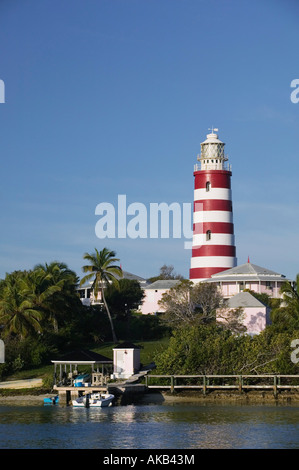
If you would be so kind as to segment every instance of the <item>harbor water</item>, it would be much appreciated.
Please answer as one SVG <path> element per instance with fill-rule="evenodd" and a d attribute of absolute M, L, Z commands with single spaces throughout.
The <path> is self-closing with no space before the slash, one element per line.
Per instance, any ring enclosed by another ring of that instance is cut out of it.
<path fill-rule="evenodd" d="M 133 404 L 99 409 L 77 408 L 59 405 L 0 404 L 0 449 L 7 449 L 299 449 L 299 406 L 294 404 L 278 405 L 273 404 L 269 405 L 184 403 L 165 403 Z"/>

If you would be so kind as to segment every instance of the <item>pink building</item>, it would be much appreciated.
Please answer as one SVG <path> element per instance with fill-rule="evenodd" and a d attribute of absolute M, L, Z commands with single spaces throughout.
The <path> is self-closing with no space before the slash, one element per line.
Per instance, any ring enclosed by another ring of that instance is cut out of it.
<path fill-rule="evenodd" d="M 234 309 L 242 308 L 243 313 L 244 317 L 242 323 L 247 329 L 246 333 L 252 335 L 258 334 L 263 331 L 270 322 L 270 309 L 265 305 L 248 292 L 241 292 L 226 300 L 226 308 L 218 311 L 218 320 L 220 315 L 225 315 L 225 311 L 236 310 Z"/>
<path fill-rule="evenodd" d="M 168 292 L 171 288 L 176 286 L 180 281 L 178 280 L 158 280 L 143 288 L 145 295 L 143 302 L 144 303 L 140 306 L 140 310 L 142 314 L 154 314 L 161 313 L 164 311 L 159 304 L 159 300 L 161 300 L 164 293 Z"/>
<path fill-rule="evenodd" d="M 205 280 L 205 282 L 209 282 L 216 283 L 220 288 L 224 298 L 229 298 L 234 296 L 247 289 L 251 290 L 257 293 L 263 293 L 267 294 L 272 298 L 281 298 L 280 289 L 283 283 L 290 281 L 283 275 L 265 268 L 256 265 L 249 262 L 235 267 L 212 275 L 210 279 Z"/>
<path fill-rule="evenodd" d="M 246 289 L 250 290 L 257 293 L 263 293 L 267 294 L 272 298 L 281 298 L 280 289 L 283 283 L 290 281 L 283 275 L 248 262 L 244 264 L 212 275 L 210 279 L 207 279 L 201 282 L 216 283 L 225 299 L 231 299 L 232 303 L 235 297 L 238 302 L 242 298 L 249 300 L 249 296 L 237 297 L 241 293 Z M 167 292 L 178 284 L 180 280 L 158 280 L 151 284 L 144 287 L 145 297 L 143 303 L 140 307 L 141 314 L 151 314 L 162 313 L 163 310 L 159 304 L 163 294 Z M 268 314 L 265 310 L 263 314 L 265 318 Z M 260 323 L 260 327 L 263 324 L 265 327 L 266 323 Z M 251 299 L 251 304 L 255 298 Z"/>

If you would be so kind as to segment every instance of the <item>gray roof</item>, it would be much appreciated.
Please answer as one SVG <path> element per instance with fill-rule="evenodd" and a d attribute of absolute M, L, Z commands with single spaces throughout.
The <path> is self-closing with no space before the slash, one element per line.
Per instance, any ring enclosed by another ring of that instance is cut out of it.
<path fill-rule="evenodd" d="M 84 349 L 72 351 L 67 353 L 61 357 L 50 362 L 57 363 L 64 363 L 62 364 L 71 363 L 83 363 L 87 364 L 98 363 L 113 363 L 113 361 L 105 356 L 89 350 Z"/>
<path fill-rule="evenodd" d="M 265 308 L 266 306 L 255 297 L 251 294 L 248 292 L 243 292 L 239 293 L 227 300 L 226 304 L 228 308 L 251 307 L 259 307 Z"/>
<path fill-rule="evenodd" d="M 141 346 L 135 344 L 130 342 L 122 342 L 124 343 L 120 343 L 113 347 L 113 349 L 141 349 Z"/>
<path fill-rule="evenodd" d="M 146 283 L 147 282 L 146 279 L 145 279 L 141 277 L 131 273 L 123 270 L 123 275 L 122 279 L 125 279 L 136 280 L 142 283 Z"/>
<path fill-rule="evenodd" d="M 224 282 L 235 281 L 275 281 L 275 280 L 283 282 L 290 281 L 283 275 L 278 273 L 251 263 L 247 263 L 222 271 L 211 276 L 212 277 L 204 282 L 211 282 L 220 281 Z"/>
<path fill-rule="evenodd" d="M 182 281 L 180 280 L 158 280 L 145 287 L 145 289 L 157 289 L 155 290 L 162 289 L 170 289 L 174 287 L 179 283 Z"/>

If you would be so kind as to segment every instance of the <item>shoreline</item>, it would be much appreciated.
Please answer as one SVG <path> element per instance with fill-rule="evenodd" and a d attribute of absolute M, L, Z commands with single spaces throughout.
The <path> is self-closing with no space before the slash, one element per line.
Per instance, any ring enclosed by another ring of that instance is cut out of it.
<path fill-rule="evenodd" d="M 148 392 L 139 398 L 138 402 L 145 403 L 169 404 L 182 403 L 215 404 L 266 404 L 286 405 L 285 404 L 299 405 L 299 392 L 281 392 L 275 398 L 273 392 L 267 391 L 233 392 L 227 392 L 215 391 L 211 392 L 206 395 L 195 391 L 187 391 L 175 393 L 165 392 Z"/>
<path fill-rule="evenodd" d="M 127 397 L 121 396 L 117 398 L 118 406 L 122 406 L 120 402 L 124 401 L 127 404 L 174 404 L 178 403 L 219 404 L 258 404 L 262 405 L 267 404 L 285 405 L 286 404 L 299 405 L 299 392 L 280 392 L 275 398 L 273 392 L 268 391 L 232 392 L 227 392 L 215 391 L 211 392 L 206 395 L 195 391 L 188 391 L 172 393 L 166 391 L 161 392 L 149 392 L 142 394 L 130 394 Z M 12 389 L 10 395 L 0 395 L 0 406 L 9 404 L 26 405 L 43 404 L 45 398 L 53 397 L 57 393 L 23 394 L 18 390 L 15 394 Z M 64 404 L 61 406 L 68 406 Z"/>
<path fill-rule="evenodd" d="M 37 395 L 17 394 L 13 395 L 13 393 L 10 395 L 0 395 L 0 406 L 2 405 L 15 404 L 20 405 L 24 405 L 43 404 L 45 398 L 52 397 L 56 395 L 52 393 L 48 393 Z"/>
<path fill-rule="evenodd" d="M 274 392 L 266 391 L 234 392 L 228 392 L 214 391 L 205 395 L 190 391 L 191 392 L 181 392 L 175 395 L 171 395 L 169 392 L 164 392 L 163 395 L 166 401 L 171 401 L 175 402 L 184 401 L 197 401 L 202 403 L 206 402 L 213 403 L 242 403 L 272 403 L 299 403 L 299 393 L 285 392 L 278 393 L 276 398 L 273 393 Z"/>

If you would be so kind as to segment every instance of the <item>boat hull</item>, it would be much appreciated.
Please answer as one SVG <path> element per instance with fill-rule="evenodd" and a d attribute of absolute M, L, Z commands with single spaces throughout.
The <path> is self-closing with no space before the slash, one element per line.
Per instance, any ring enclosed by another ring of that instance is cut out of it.
<path fill-rule="evenodd" d="M 101 407 L 99 408 L 111 406 L 114 398 L 114 395 L 110 394 L 92 394 L 86 396 L 80 397 L 74 400 L 72 400 L 72 403 L 73 407 L 83 407 L 88 408 Z"/>
<path fill-rule="evenodd" d="M 51 404 L 55 404 L 59 403 L 59 397 L 58 395 L 53 397 L 44 398 L 44 404 L 46 405 Z"/>

